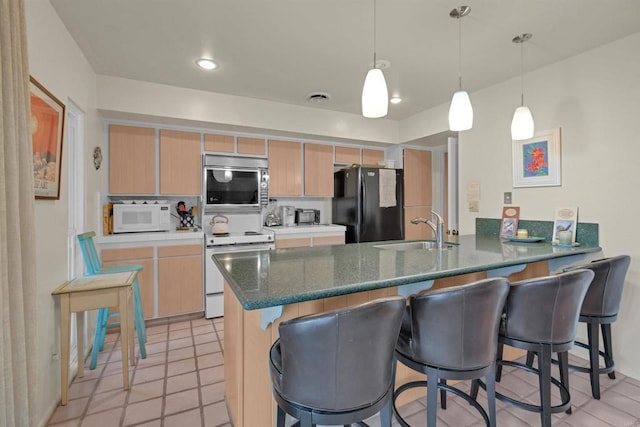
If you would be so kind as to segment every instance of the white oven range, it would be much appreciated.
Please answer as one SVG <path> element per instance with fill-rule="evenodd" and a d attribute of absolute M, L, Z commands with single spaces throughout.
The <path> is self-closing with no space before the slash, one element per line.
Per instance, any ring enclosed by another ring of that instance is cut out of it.
<path fill-rule="evenodd" d="M 205 312 L 206 318 L 210 318 L 223 316 L 224 312 L 224 279 L 217 266 L 212 259 L 212 255 L 226 254 L 251 251 L 271 250 L 275 248 L 274 235 L 271 231 L 262 230 L 258 232 L 254 231 L 224 233 L 224 235 L 219 235 L 207 234 L 205 237 L 205 243 L 206 247 L 205 254 Z"/>

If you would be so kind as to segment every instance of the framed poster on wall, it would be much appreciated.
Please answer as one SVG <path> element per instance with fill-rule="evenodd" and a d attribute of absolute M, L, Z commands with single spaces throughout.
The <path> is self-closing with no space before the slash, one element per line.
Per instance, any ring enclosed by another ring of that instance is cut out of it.
<path fill-rule="evenodd" d="M 561 159 L 560 136 L 560 128 L 555 128 L 550 130 L 542 131 L 535 134 L 533 138 L 523 140 L 513 141 L 512 145 L 513 163 L 513 188 L 526 187 L 557 186 L 561 186 Z"/>
<path fill-rule="evenodd" d="M 30 76 L 30 94 L 33 159 L 34 192 L 36 199 L 59 199 L 60 193 L 60 182 L 62 159 L 62 151 L 65 111 L 65 105 L 52 94 L 41 84 L 37 80 Z"/>

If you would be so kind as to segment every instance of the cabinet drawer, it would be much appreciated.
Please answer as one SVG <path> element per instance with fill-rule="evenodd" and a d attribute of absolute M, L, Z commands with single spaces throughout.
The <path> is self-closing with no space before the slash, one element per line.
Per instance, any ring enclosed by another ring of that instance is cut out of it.
<path fill-rule="evenodd" d="M 133 247 L 135 248 L 115 249 L 105 249 L 101 251 L 102 257 L 102 263 L 126 260 L 143 259 L 153 259 L 153 247 Z"/>
<path fill-rule="evenodd" d="M 158 247 L 158 258 L 167 257 L 183 256 L 196 255 L 201 255 L 203 251 L 203 246 L 199 245 L 174 245 L 170 246 L 164 246 Z"/>
<path fill-rule="evenodd" d="M 344 233 L 340 235 L 330 236 L 322 236 L 313 238 L 313 246 L 336 245 L 341 245 L 345 243 L 345 237 Z"/>
<path fill-rule="evenodd" d="M 285 248 L 289 248 L 310 247 L 311 245 L 311 238 L 288 238 L 284 239 L 276 238 L 275 244 L 277 249 Z"/>

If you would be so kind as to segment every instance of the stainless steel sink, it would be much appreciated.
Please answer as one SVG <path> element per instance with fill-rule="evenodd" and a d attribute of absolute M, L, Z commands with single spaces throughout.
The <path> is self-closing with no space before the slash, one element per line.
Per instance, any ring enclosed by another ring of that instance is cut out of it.
<path fill-rule="evenodd" d="M 438 250 L 437 245 L 435 241 L 414 241 L 410 242 L 395 243 L 374 245 L 372 246 L 379 249 L 400 251 L 419 250 Z M 447 250 L 452 249 L 455 245 L 448 243 L 444 243 L 442 249 Z"/>

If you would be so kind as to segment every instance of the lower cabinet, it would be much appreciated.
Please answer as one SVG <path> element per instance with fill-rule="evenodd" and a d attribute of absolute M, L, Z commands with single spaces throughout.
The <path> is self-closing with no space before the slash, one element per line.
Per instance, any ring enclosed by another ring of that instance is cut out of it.
<path fill-rule="evenodd" d="M 154 286 L 155 279 L 154 274 L 154 248 L 150 246 L 138 247 L 116 249 L 104 249 L 102 252 L 102 263 L 104 267 L 136 264 L 140 265 L 144 268 L 138 275 L 138 279 L 140 294 L 144 317 L 146 319 L 155 317 L 154 302 L 155 295 Z"/>
<path fill-rule="evenodd" d="M 277 249 L 289 248 L 310 247 L 330 245 L 340 245 L 345 243 L 344 231 L 343 233 L 335 235 L 323 236 L 293 237 L 288 238 L 276 236 L 275 244 Z"/>
<path fill-rule="evenodd" d="M 158 247 L 158 315 L 163 316 L 201 311 L 203 310 L 203 245 L 174 245 Z"/>

